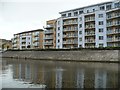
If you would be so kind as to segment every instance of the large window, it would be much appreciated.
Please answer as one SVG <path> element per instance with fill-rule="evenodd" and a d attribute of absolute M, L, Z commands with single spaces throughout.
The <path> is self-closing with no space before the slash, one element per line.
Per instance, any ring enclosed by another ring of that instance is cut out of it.
<path fill-rule="evenodd" d="M 103 21 L 99 21 L 99 25 L 103 25 L 105 23 Z"/>
<path fill-rule="evenodd" d="M 58 27 L 58 30 L 60 30 L 60 27 Z"/>
<path fill-rule="evenodd" d="M 115 8 L 119 8 L 120 6 L 120 2 L 116 3 L 115 4 Z"/>
<path fill-rule="evenodd" d="M 99 28 L 99 32 L 102 33 L 103 32 L 103 28 Z"/>
<path fill-rule="evenodd" d="M 82 38 L 79 38 L 80 43 L 82 40 Z"/>
<path fill-rule="evenodd" d="M 108 5 L 106 6 L 106 10 L 110 10 L 112 7 L 111 3 L 110 5 Z"/>
<path fill-rule="evenodd" d="M 81 25 L 80 23 L 79 28 L 82 28 L 82 24 Z"/>
<path fill-rule="evenodd" d="M 68 13 L 68 17 L 71 17 L 71 13 Z"/>
<path fill-rule="evenodd" d="M 99 36 L 99 40 L 103 40 L 105 38 L 103 36 Z"/>
<path fill-rule="evenodd" d="M 103 18 L 103 14 L 99 14 L 99 18 Z"/>
<path fill-rule="evenodd" d="M 105 7 L 104 6 L 100 6 L 100 10 L 105 10 Z"/>
<path fill-rule="evenodd" d="M 78 12 L 80 13 L 78 14 L 83 14 L 83 10 L 82 10 Z"/>
<path fill-rule="evenodd" d="M 78 14 L 78 12 L 74 12 L 74 16 L 77 16 Z"/>
<path fill-rule="evenodd" d="M 79 31 L 79 34 L 82 34 L 82 31 Z"/>
<path fill-rule="evenodd" d="M 62 14 L 62 17 L 66 17 L 66 14 Z"/>
<path fill-rule="evenodd" d="M 60 42 L 59 38 L 58 40 L 58 44 Z"/>

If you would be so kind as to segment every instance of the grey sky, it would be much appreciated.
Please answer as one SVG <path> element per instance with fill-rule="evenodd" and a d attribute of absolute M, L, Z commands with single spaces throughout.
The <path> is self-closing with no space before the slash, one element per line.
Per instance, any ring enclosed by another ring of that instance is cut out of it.
<path fill-rule="evenodd" d="M 45 26 L 47 20 L 55 19 L 59 17 L 61 17 L 60 16 L 59 12 L 71 9 L 77 8 L 94 4 L 102 2 L 111 1 L 109 0 L 0 0 L 0 33 L 0 38 L 11 39 L 13 36 L 13 34 L 20 32 L 31 30 L 42 28 Z"/>

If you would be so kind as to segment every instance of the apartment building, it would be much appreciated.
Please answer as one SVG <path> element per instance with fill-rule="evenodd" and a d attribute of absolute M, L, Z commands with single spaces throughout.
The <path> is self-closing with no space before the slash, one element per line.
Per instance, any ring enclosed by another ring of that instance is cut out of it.
<path fill-rule="evenodd" d="M 7 51 L 5 50 L 12 49 L 12 41 L 11 40 L 1 39 L 0 40 L 0 52 Z"/>
<path fill-rule="evenodd" d="M 45 49 L 52 48 L 56 48 L 56 20 L 54 19 L 55 20 L 50 20 L 46 22 L 46 27 L 44 27 L 45 31 L 44 29 L 44 47 Z"/>
<path fill-rule="evenodd" d="M 103 47 L 116 47 L 120 46 L 120 0 L 113 0 L 115 1 L 106 2 L 97 4 L 84 7 L 73 9 L 61 12 L 60 11 L 61 17 L 57 19 L 56 26 L 56 48 L 79 48 L 81 47 L 86 48 Z"/>
<path fill-rule="evenodd" d="M 22 32 L 20 33 L 14 34 L 14 37 L 12 41 L 13 47 L 12 45 L 13 49 L 37 49 L 39 48 L 42 49 L 43 47 L 43 30 L 41 29 L 37 29 L 39 30 L 34 30 Z"/>

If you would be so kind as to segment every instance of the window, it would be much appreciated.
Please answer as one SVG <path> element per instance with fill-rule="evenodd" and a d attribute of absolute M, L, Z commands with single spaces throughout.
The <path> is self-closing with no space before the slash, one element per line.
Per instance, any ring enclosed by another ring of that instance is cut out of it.
<path fill-rule="evenodd" d="M 78 14 L 78 12 L 74 12 L 74 16 L 77 16 Z"/>
<path fill-rule="evenodd" d="M 103 21 L 99 21 L 99 25 L 103 25 L 104 24 Z"/>
<path fill-rule="evenodd" d="M 99 32 L 103 32 L 103 28 L 101 28 L 100 27 Z"/>
<path fill-rule="evenodd" d="M 102 6 L 101 5 L 100 10 L 105 10 L 105 8 L 106 7 Z"/>
<path fill-rule="evenodd" d="M 112 7 L 112 5 L 107 5 L 106 8 L 106 10 L 110 10 Z"/>
<path fill-rule="evenodd" d="M 60 25 L 60 21 L 58 21 L 58 25 Z"/>
<path fill-rule="evenodd" d="M 103 18 L 103 14 L 99 14 L 99 18 Z"/>
<path fill-rule="evenodd" d="M 80 17 L 80 21 L 82 21 L 82 17 Z"/>
<path fill-rule="evenodd" d="M 87 10 L 87 13 L 89 13 L 89 10 Z"/>
<path fill-rule="evenodd" d="M 79 31 L 79 34 L 82 34 L 82 31 Z"/>
<path fill-rule="evenodd" d="M 30 40 L 30 37 L 28 37 L 28 40 Z"/>
<path fill-rule="evenodd" d="M 93 12 L 95 12 L 95 9 L 93 9 Z"/>
<path fill-rule="evenodd" d="M 80 48 L 82 48 L 82 45 L 79 45 Z"/>
<path fill-rule="evenodd" d="M 99 40 L 103 40 L 104 39 L 103 36 L 99 36 Z"/>
<path fill-rule="evenodd" d="M 101 5 L 100 10 L 105 10 L 105 8 L 106 7 L 102 6 Z"/>
<path fill-rule="evenodd" d="M 58 38 L 60 35 L 60 33 L 58 33 Z"/>
<path fill-rule="evenodd" d="M 60 42 L 59 38 L 58 40 L 58 44 Z"/>
<path fill-rule="evenodd" d="M 60 27 L 58 27 L 58 30 L 60 30 Z"/>
<path fill-rule="evenodd" d="M 116 3 L 115 4 L 115 8 L 119 8 L 120 6 L 120 2 Z"/>
<path fill-rule="evenodd" d="M 68 17 L 71 17 L 71 13 L 68 13 Z"/>
<path fill-rule="evenodd" d="M 66 17 L 66 14 L 62 14 L 62 17 Z"/>
<path fill-rule="evenodd" d="M 102 43 L 98 45 L 100 46 L 98 47 L 103 47 L 104 44 Z"/>
<path fill-rule="evenodd" d="M 60 48 L 59 44 L 58 47 L 59 48 Z"/>
<path fill-rule="evenodd" d="M 80 23 L 79 28 L 82 28 L 82 24 L 81 25 Z"/>
<path fill-rule="evenodd" d="M 80 43 L 82 40 L 82 38 L 79 38 Z"/>
<path fill-rule="evenodd" d="M 82 10 L 78 12 L 80 13 L 78 14 L 83 14 L 83 10 Z"/>

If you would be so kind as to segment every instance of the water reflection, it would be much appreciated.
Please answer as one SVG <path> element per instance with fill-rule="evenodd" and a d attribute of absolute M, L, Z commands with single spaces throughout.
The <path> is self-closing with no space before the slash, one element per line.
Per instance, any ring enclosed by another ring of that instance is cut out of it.
<path fill-rule="evenodd" d="M 4 86 L 3 84 L 3 88 L 14 86 L 14 85 L 19 83 L 20 81 L 24 87 L 28 84 L 33 86 L 36 85 L 43 85 L 47 88 L 117 88 L 118 86 L 118 64 L 93 63 L 82 63 L 68 62 L 64 62 L 46 61 L 40 61 L 22 60 L 16 60 L 4 59 L 2 63 L 3 63 L 2 71 L 3 71 L 2 75 Z M 15 81 L 11 83 L 13 85 L 5 85 L 5 83 L 7 83 L 11 82 L 11 80 Z M 6 80 L 3 80 L 8 77 L 8 76 L 11 77 Z M 19 87 L 19 86 L 20 85 L 16 86 Z"/>

